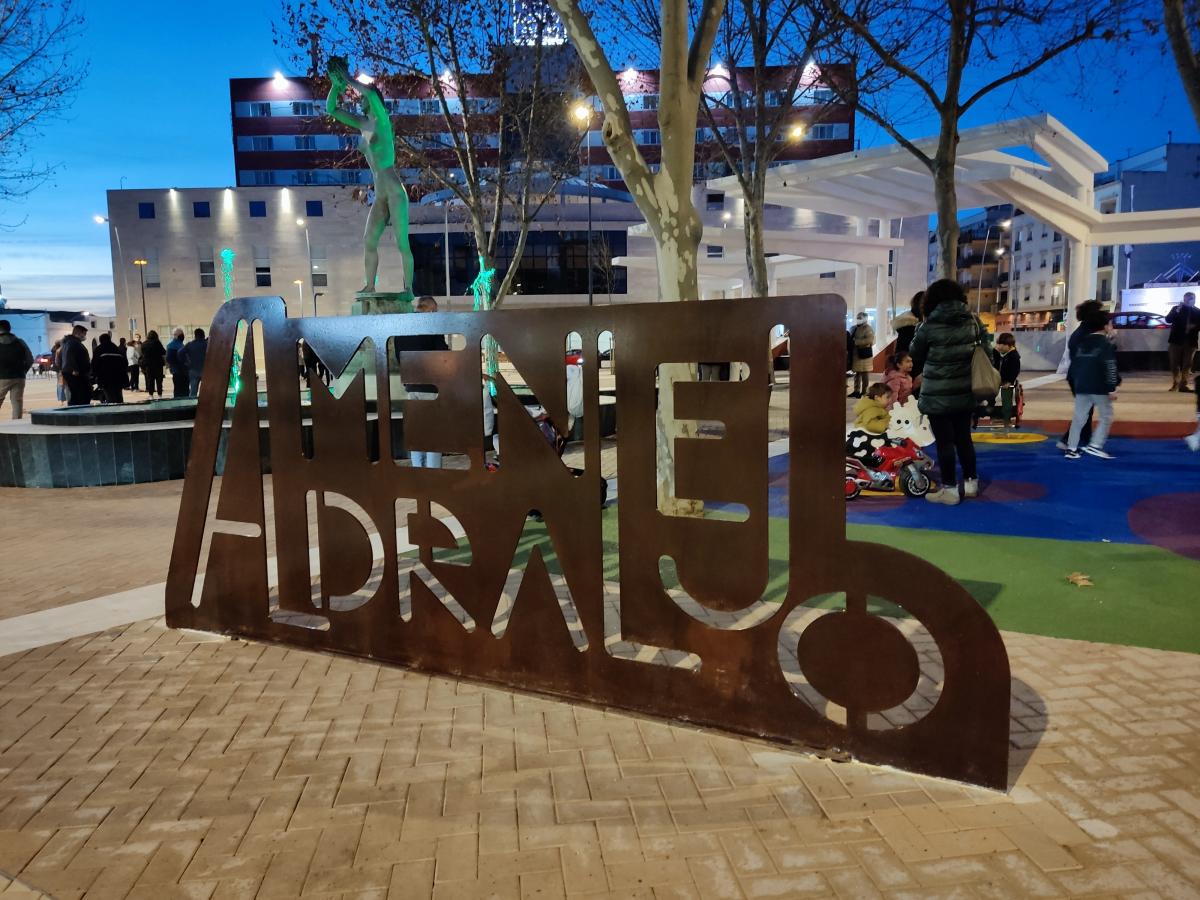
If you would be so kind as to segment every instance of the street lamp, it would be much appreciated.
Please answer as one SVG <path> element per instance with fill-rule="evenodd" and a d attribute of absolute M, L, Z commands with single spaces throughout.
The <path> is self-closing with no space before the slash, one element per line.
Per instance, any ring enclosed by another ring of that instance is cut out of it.
<path fill-rule="evenodd" d="M 791 140 L 799 140 L 803 139 L 805 132 L 805 125 L 798 123 L 791 127 L 788 133 Z"/>
<path fill-rule="evenodd" d="M 145 268 L 148 264 L 148 260 L 142 258 L 133 260 L 133 264 L 139 268 L 140 274 L 141 297 L 142 307 L 142 330 L 146 332 L 147 328 L 146 322 L 147 318 L 145 295 Z"/>
<path fill-rule="evenodd" d="M 118 226 L 110 222 L 109 217 L 95 214 L 92 220 L 97 224 L 110 224 L 114 234 L 118 251 L 118 268 L 121 272 L 125 295 L 128 299 L 128 293 L 127 272 L 124 268 L 123 252 L 122 250 Z"/>
<path fill-rule="evenodd" d="M 309 231 L 304 218 L 298 218 L 295 223 L 304 229 L 307 264 L 307 275 L 311 285 L 313 267 Z M 316 294 L 314 285 L 313 292 L 313 317 L 317 316 Z M 302 290 L 299 293 L 300 306 L 301 316 L 303 313 L 303 295 Z M 293 283 L 302 284 L 299 280 Z"/>
<path fill-rule="evenodd" d="M 587 232 L 587 270 L 588 306 L 593 305 L 594 299 L 592 245 L 592 234 L 593 228 L 592 209 L 591 144 L 591 130 L 590 126 L 593 110 L 590 104 L 580 102 L 574 107 L 572 112 L 576 120 L 585 130 L 587 194 L 588 201 L 587 206 L 588 219 Z"/>
<path fill-rule="evenodd" d="M 977 294 L 976 314 L 980 313 L 981 299 L 983 288 L 983 276 L 987 265 L 986 254 L 991 232 L 997 227 L 1003 232 L 1008 230 L 1012 223 L 1011 219 L 1005 219 L 993 225 L 989 225 L 985 233 L 985 240 L 981 256 L 981 270 Z M 1000 245 L 996 255 L 997 259 L 996 268 L 996 278 L 997 284 L 999 279 L 999 261 L 1005 249 Z M 997 296 L 998 294 L 998 283 L 997 285 Z"/>

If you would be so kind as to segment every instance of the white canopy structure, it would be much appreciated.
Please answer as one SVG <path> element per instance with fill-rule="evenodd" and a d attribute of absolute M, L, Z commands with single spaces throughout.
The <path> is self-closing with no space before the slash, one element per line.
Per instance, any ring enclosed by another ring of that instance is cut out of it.
<path fill-rule="evenodd" d="M 1101 214 L 1094 206 L 1094 175 L 1107 171 L 1109 162 L 1049 114 L 1040 114 L 961 131 L 957 161 L 956 182 L 960 209 L 1010 203 L 1061 232 L 1069 240 L 1068 297 L 1072 306 L 1090 296 L 1090 249 L 1096 245 L 1159 243 L 1194 240 L 1200 235 L 1200 209 Z M 904 147 L 894 144 L 827 157 L 790 163 L 773 168 L 767 175 L 766 203 L 849 216 L 860 223 L 859 234 L 865 234 L 864 222 L 879 220 L 879 234 L 890 234 L 891 220 L 936 212 L 933 182 L 930 172 Z M 708 181 L 709 189 L 725 191 L 727 197 L 742 196 L 736 176 Z M 927 138 L 914 143 L 933 156 L 937 138 Z M 1022 147 L 1041 161 L 1032 161 L 1009 152 Z"/>

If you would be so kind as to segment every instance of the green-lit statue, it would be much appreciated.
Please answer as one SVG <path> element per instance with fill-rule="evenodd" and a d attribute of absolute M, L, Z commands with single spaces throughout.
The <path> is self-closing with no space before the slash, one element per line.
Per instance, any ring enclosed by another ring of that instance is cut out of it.
<path fill-rule="evenodd" d="M 331 57 L 329 61 L 330 90 L 326 103 L 327 113 L 334 119 L 358 130 L 361 135 L 360 149 L 374 178 L 375 197 L 368 216 L 364 236 L 364 259 L 365 281 L 360 293 L 374 292 L 377 278 L 379 242 L 390 221 L 404 268 L 405 294 L 411 297 L 413 281 L 413 258 L 409 241 L 409 202 L 406 190 L 395 168 L 394 136 L 390 117 L 379 91 L 375 87 L 351 80 L 345 57 Z M 338 100 L 349 87 L 361 97 L 365 115 L 359 115 L 339 105 Z"/>

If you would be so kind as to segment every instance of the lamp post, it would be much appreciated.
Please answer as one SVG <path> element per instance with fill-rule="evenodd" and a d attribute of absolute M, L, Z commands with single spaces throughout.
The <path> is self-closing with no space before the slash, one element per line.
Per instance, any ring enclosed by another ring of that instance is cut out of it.
<path fill-rule="evenodd" d="M 128 299 L 128 293 L 127 272 L 124 268 L 123 252 L 120 239 L 118 226 L 112 223 L 108 217 L 96 214 L 92 217 L 96 224 L 109 224 L 113 231 L 118 251 L 118 268 L 121 273 L 125 295 Z"/>
<path fill-rule="evenodd" d="M 147 331 L 147 325 L 146 321 L 147 317 L 145 295 L 145 268 L 149 261 L 143 258 L 133 260 L 133 264 L 139 268 L 141 292 L 142 314 L 142 321 L 141 326 L 143 331 Z"/>
<path fill-rule="evenodd" d="M 447 188 L 449 194 L 443 203 L 444 217 L 443 252 L 445 290 L 447 309 L 450 310 L 452 301 L 451 294 L 450 258 L 449 237 L 449 210 L 453 195 L 453 189 Z M 448 177 L 451 182 L 455 181 L 456 176 L 454 172 L 450 172 Z"/>
<path fill-rule="evenodd" d="M 311 252 L 309 232 L 305 219 L 299 217 L 295 223 L 303 228 L 305 240 L 307 267 L 307 275 L 310 285 L 312 284 L 312 270 L 313 266 Z M 313 316 L 316 317 L 317 313 L 315 286 L 313 286 Z M 303 314 L 303 294 L 302 289 L 299 292 L 299 297 L 301 314 Z M 295 284 L 302 285 L 302 281 L 296 280 Z"/>
<path fill-rule="evenodd" d="M 983 275 L 986 270 L 987 263 L 986 254 L 991 232 L 998 226 L 990 224 L 985 232 L 985 240 L 981 257 L 981 270 L 977 294 L 976 314 L 980 313 L 981 300 L 983 288 Z M 997 267 L 996 271 L 997 291 L 998 293 L 999 261 L 1005 250 L 1001 245 L 997 253 Z M 1007 231 L 1012 223 L 1010 218 L 997 223 L 1001 231 Z"/>
<path fill-rule="evenodd" d="M 592 210 L 592 182 L 590 162 L 591 154 L 591 130 L 590 126 L 593 110 L 589 103 L 579 103 L 574 107 L 573 114 L 576 119 L 585 129 L 587 196 L 587 212 L 588 216 L 587 235 L 587 271 L 588 305 L 593 305 L 594 299 L 592 245 L 592 233 L 593 229 Z"/>
<path fill-rule="evenodd" d="M 304 283 L 302 279 L 297 279 L 292 282 L 297 286 L 298 293 L 298 297 L 301 309 L 303 308 L 303 285 Z"/>

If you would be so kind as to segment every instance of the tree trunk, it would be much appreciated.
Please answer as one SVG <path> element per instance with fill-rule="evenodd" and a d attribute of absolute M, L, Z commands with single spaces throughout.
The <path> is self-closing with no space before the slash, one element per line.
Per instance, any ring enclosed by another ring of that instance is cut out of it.
<path fill-rule="evenodd" d="M 955 279 L 957 275 L 957 264 L 959 229 L 957 218 L 958 210 L 955 173 L 958 138 L 956 121 L 943 121 L 942 133 L 932 167 L 937 217 L 937 235 L 939 250 L 937 273 L 939 278 Z"/>
<path fill-rule="evenodd" d="M 1200 125 L 1200 64 L 1191 40 L 1183 0 L 1163 0 L 1163 19 L 1167 36 L 1183 86 L 1196 122 Z"/>
<path fill-rule="evenodd" d="M 755 297 L 768 297 L 770 289 L 765 253 L 764 230 L 764 220 L 761 198 L 753 198 L 746 196 L 744 203 L 745 249 L 747 266 L 751 283 L 751 295 Z"/>

